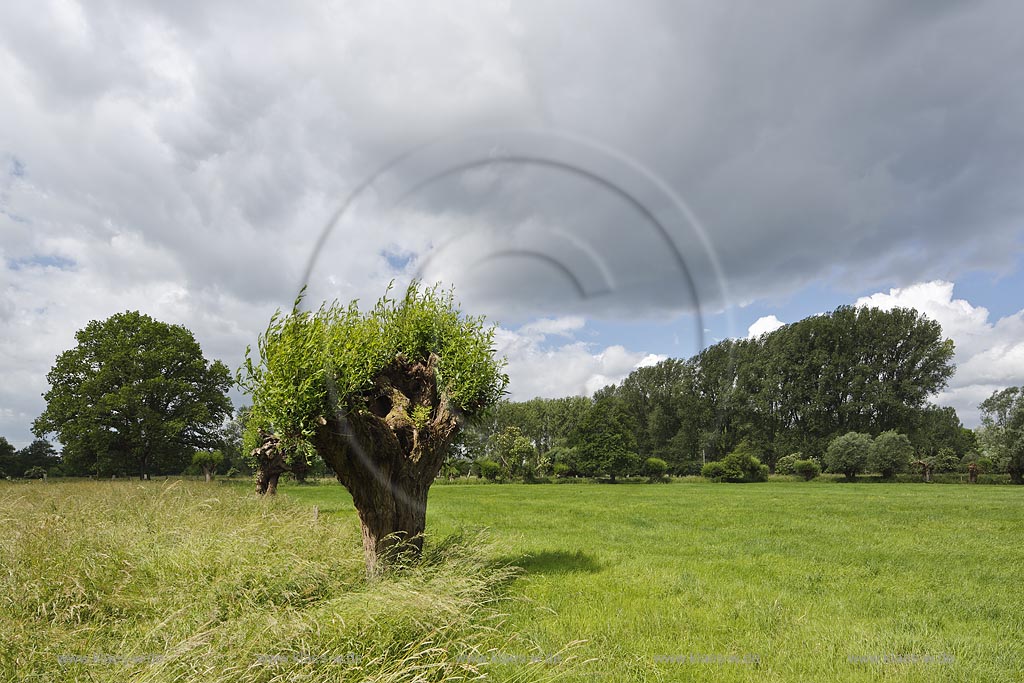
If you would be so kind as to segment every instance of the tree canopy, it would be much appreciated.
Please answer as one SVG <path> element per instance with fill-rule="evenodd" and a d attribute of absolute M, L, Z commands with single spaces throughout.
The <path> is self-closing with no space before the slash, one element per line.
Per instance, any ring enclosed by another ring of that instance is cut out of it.
<path fill-rule="evenodd" d="M 995 392 L 979 405 L 982 415 L 982 428 L 979 433 L 979 441 L 987 456 L 993 460 L 999 468 L 1008 472 L 1013 482 L 1019 484 L 1024 483 L 1024 387 L 1011 387 Z"/>
<path fill-rule="evenodd" d="M 92 321 L 75 335 L 77 346 L 59 355 L 47 378 L 51 386 L 45 395 L 47 407 L 32 425 L 37 437 L 55 433 L 63 446 L 64 467 L 72 474 L 147 474 L 156 471 L 180 472 L 188 463 L 194 449 L 217 445 L 219 427 L 232 408 L 226 393 L 231 383 L 230 371 L 219 361 L 207 362 L 193 334 L 183 326 L 166 324 L 141 313 L 128 311 L 101 321 Z"/>
<path fill-rule="evenodd" d="M 608 476 L 613 483 L 618 476 L 630 475 L 639 468 L 640 462 L 633 430 L 629 428 L 628 416 L 623 411 L 621 401 L 614 394 L 614 389 L 610 387 L 598 392 L 591 407 L 580 421 L 569 442 L 575 450 L 577 464 L 583 473 L 590 476 Z"/>

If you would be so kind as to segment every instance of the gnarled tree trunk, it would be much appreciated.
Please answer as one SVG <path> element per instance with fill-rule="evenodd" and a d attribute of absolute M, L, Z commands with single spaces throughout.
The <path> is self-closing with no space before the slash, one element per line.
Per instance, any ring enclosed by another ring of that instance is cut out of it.
<path fill-rule="evenodd" d="M 438 390 L 436 372 L 437 356 L 432 354 L 426 362 L 410 362 L 399 356 L 375 378 L 373 389 L 366 396 L 366 408 L 326 417 L 317 430 L 315 444 L 319 454 L 351 494 L 361 522 L 364 552 L 369 577 L 379 575 L 387 565 L 401 557 L 418 558 L 422 551 L 428 489 L 442 466 L 447 450 L 459 428 L 459 414 Z"/>
<path fill-rule="evenodd" d="M 276 491 L 280 475 L 290 470 L 286 461 L 284 452 L 280 447 L 280 441 L 278 437 L 264 434 L 262 442 L 252 453 L 257 463 L 256 480 L 256 490 L 258 494 L 276 495 Z"/>

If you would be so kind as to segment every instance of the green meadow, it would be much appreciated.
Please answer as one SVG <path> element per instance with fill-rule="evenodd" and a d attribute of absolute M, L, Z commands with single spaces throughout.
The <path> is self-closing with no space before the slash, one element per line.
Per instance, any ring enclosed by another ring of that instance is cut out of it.
<path fill-rule="evenodd" d="M 1019 542 L 1024 514 L 1020 488 L 1003 486 L 808 483 L 775 479 L 765 484 L 436 485 L 431 489 L 425 562 L 368 584 L 363 575 L 358 523 L 348 493 L 334 482 L 284 486 L 276 500 L 260 500 L 240 483 L 164 482 L 37 482 L 0 484 L 0 633 L 0 680 L 420 681 L 453 680 L 542 681 L 1024 681 L 1024 546 Z"/>

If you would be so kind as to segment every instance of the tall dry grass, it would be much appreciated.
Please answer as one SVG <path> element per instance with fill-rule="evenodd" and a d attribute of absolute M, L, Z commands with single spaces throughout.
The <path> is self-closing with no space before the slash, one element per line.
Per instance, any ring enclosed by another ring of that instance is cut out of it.
<path fill-rule="evenodd" d="M 481 678 L 490 653 L 532 650 L 531 644 L 505 626 L 503 612 L 515 568 L 496 566 L 482 536 L 455 536 L 428 544 L 423 563 L 370 584 L 365 578 L 358 528 L 350 518 L 313 517 L 309 507 L 283 499 L 263 500 L 232 487 L 180 482 L 89 482 L 0 484 L 0 680 L 179 681 L 411 681 L 470 680 Z M 515 680 L 547 680 L 558 676 L 560 666 L 540 663 L 515 667 Z"/>

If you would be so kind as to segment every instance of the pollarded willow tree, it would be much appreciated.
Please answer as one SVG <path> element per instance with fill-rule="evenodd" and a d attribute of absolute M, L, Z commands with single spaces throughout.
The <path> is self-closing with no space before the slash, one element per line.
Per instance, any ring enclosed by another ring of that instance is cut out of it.
<path fill-rule="evenodd" d="M 494 328 L 486 326 L 483 318 L 466 316 L 458 309 L 451 292 L 412 283 L 402 298 L 382 297 L 370 311 L 361 312 L 355 300 L 347 306 L 327 303 L 315 311 L 300 310 L 302 294 L 289 315 L 275 314 L 259 339 L 257 360 L 249 350 L 238 381 L 253 399 L 246 431 L 246 451 L 259 447 L 268 434 L 279 440 L 278 446 L 292 464 L 305 464 L 320 456 L 351 494 L 360 519 L 368 574 L 375 575 L 400 552 L 418 556 L 422 548 L 428 490 L 464 421 L 480 414 L 502 396 L 509 380 L 493 347 Z"/>

